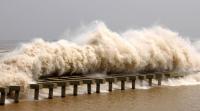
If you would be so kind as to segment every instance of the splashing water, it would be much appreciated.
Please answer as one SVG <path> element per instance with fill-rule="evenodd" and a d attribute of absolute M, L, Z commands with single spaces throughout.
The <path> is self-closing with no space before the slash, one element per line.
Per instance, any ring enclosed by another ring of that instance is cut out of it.
<path fill-rule="evenodd" d="M 0 86 L 16 85 L 20 85 L 27 87 L 29 83 L 33 82 L 41 76 L 46 76 L 50 74 L 57 74 L 54 76 L 60 76 L 64 74 L 71 74 L 69 75 L 77 74 L 100 73 L 131 73 L 145 71 L 149 72 L 154 71 L 195 71 L 200 69 L 200 58 L 199 53 L 195 47 L 193 46 L 191 42 L 186 40 L 177 33 L 165 28 L 158 26 L 153 27 L 149 28 L 145 28 L 140 30 L 129 30 L 125 32 L 120 34 L 112 31 L 108 29 L 104 23 L 98 22 L 93 28 L 84 33 L 80 34 L 79 38 L 75 42 L 71 42 L 66 40 L 61 40 L 54 42 L 48 42 L 41 39 L 35 39 L 30 43 L 22 44 L 22 46 L 7 54 L 0 59 Z M 163 84 L 167 84 L 165 85 L 184 83 L 180 81 L 196 82 L 200 81 L 200 75 L 198 74 L 196 75 L 191 75 L 180 80 L 175 80 L 171 79 Z"/>

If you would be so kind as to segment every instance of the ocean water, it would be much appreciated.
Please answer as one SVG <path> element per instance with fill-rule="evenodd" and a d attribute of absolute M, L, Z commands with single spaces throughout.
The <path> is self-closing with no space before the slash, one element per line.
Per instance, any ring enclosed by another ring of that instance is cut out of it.
<path fill-rule="evenodd" d="M 200 107 L 199 103 L 200 99 L 200 94 L 199 92 L 200 88 L 200 85 L 190 86 L 163 87 L 165 86 L 159 87 L 155 87 L 147 90 L 139 89 L 134 90 L 130 89 L 124 90 L 126 91 L 116 90 L 110 93 L 103 93 L 97 94 L 95 93 L 90 95 L 86 94 L 76 96 L 68 95 L 64 98 L 56 97 L 53 100 L 45 99 L 37 101 L 22 101 L 22 99 L 19 103 L 15 104 L 7 104 L 4 106 L 0 106 L 0 110 L 3 111 L 38 111 L 36 110 L 43 111 L 53 111 L 57 110 L 62 111 L 84 111 L 82 110 L 91 111 L 146 111 L 200 111 Z"/>
<path fill-rule="evenodd" d="M 134 110 L 165 111 L 199 111 L 200 109 L 198 104 L 200 95 L 198 91 L 200 88 L 200 55 L 199 50 L 200 48 L 199 41 L 192 41 L 169 29 L 157 26 L 136 30 L 132 29 L 119 33 L 112 31 L 102 22 L 97 22 L 89 26 L 81 33 L 76 35 L 73 40 L 64 39 L 55 41 L 47 41 L 40 38 L 29 41 L 15 40 L 0 41 L 0 87 L 12 85 L 21 85 L 24 89 L 21 93 L 24 95 L 19 104 L 13 104 L 11 100 L 6 100 L 6 106 L 0 106 L 0 111 L 9 110 L 17 110 L 21 111 L 26 110 L 36 110 L 53 111 L 57 109 L 61 110 L 84 110 L 91 111 L 95 110 L 126 111 Z M 67 98 L 59 98 L 60 89 L 56 89 L 54 93 L 56 99 L 50 100 L 46 99 L 48 90 L 42 90 L 39 101 L 33 101 L 32 92 L 28 87 L 29 84 L 37 81 L 38 77 L 51 75 L 57 73 L 53 76 L 60 76 L 64 74 L 72 75 L 75 74 L 90 74 L 95 77 L 104 76 L 108 74 L 118 73 L 122 74 L 144 72 L 165 72 L 163 71 L 176 72 L 186 72 L 189 74 L 182 78 L 163 80 L 161 88 L 156 85 L 157 81 L 153 80 L 153 86 L 149 87 L 146 81 L 141 87 L 138 81 L 136 85 L 136 90 L 131 90 L 131 83 L 126 83 L 126 91 L 120 91 L 120 84 L 118 83 L 114 84 L 114 90 L 112 93 L 108 93 L 107 88 L 107 84 L 103 84 L 101 88 L 101 94 L 95 94 L 95 86 L 93 86 L 93 95 L 87 95 L 86 86 L 83 85 L 79 87 L 79 96 L 75 97 L 72 96 L 72 87 L 67 88 Z"/>

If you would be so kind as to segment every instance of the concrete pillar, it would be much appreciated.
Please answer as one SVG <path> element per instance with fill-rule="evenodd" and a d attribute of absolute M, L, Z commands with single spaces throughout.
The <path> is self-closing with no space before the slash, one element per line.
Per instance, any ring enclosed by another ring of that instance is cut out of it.
<path fill-rule="evenodd" d="M 155 75 L 157 80 L 158 80 L 158 84 L 160 87 L 161 84 L 163 75 L 161 74 L 157 74 Z"/>
<path fill-rule="evenodd" d="M 34 99 L 37 100 L 39 99 L 39 89 L 43 88 L 42 87 L 42 85 L 40 84 L 30 84 L 30 89 L 34 89 Z"/>
<path fill-rule="evenodd" d="M 20 88 L 20 86 L 9 86 L 9 91 L 12 92 L 14 91 L 15 95 L 14 93 L 14 102 L 17 103 L 19 102 Z"/>
<path fill-rule="evenodd" d="M 135 84 L 136 76 L 128 76 L 128 77 L 132 84 L 132 89 L 135 89 Z"/>
<path fill-rule="evenodd" d="M 122 80 L 121 83 L 121 90 L 125 90 L 125 81 Z"/>
<path fill-rule="evenodd" d="M 35 100 L 39 100 L 39 88 L 37 89 L 35 89 L 34 94 L 34 98 Z"/>
<path fill-rule="evenodd" d="M 71 80 L 69 81 L 70 85 L 73 85 L 73 95 L 76 96 L 78 95 L 78 85 L 80 85 L 80 81 L 78 80 Z"/>
<path fill-rule="evenodd" d="M 161 83 L 162 79 L 160 77 L 158 80 L 158 85 L 161 86 Z"/>
<path fill-rule="evenodd" d="M 0 87 L 0 105 L 4 105 L 5 103 L 6 96 L 7 90 L 8 89 L 4 87 Z"/>
<path fill-rule="evenodd" d="M 48 99 L 52 99 L 53 97 L 53 89 L 57 87 L 57 84 L 56 83 L 48 82 L 43 82 L 38 84 L 42 84 L 43 89 L 44 88 L 48 88 L 49 90 Z"/>
<path fill-rule="evenodd" d="M 110 81 L 107 83 L 109 84 L 108 89 L 108 91 L 112 92 L 112 82 Z"/>
<path fill-rule="evenodd" d="M 135 80 L 133 80 L 131 81 L 132 85 L 132 89 L 135 89 Z"/>
<path fill-rule="evenodd" d="M 66 91 L 66 86 L 61 86 L 61 97 L 65 97 Z"/>
<path fill-rule="evenodd" d="M 107 77 L 109 78 L 105 78 L 108 83 L 108 91 L 110 91 L 111 93 L 112 89 L 112 83 L 116 81 L 116 79 L 112 77 Z"/>
<path fill-rule="evenodd" d="M 88 94 L 91 94 L 91 83 L 90 85 L 88 82 L 87 87 Z"/>
<path fill-rule="evenodd" d="M 140 85 L 143 86 L 143 81 L 145 77 L 144 75 L 139 75 L 138 78 L 140 81 Z"/>
<path fill-rule="evenodd" d="M 68 83 L 70 82 L 64 81 L 62 79 L 58 79 L 60 80 L 55 82 L 54 83 L 58 84 L 56 85 L 61 87 L 61 97 L 65 97 L 66 91 L 66 86 L 70 84 Z"/>
<path fill-rule="evenodd" d="M 87 90 L 88 94 L 91 94 L 92 89 L 91 91 L 91 85 L 93 82 L 93 80 L 91 79 L 83 79 L 83 83 L 86 84 L 87 84 Z"/>
<path fill-rule="evenodd" d="M 149 81 L 149 86 L 152 86 L 152 80 L 154 76 L 155 75 L 149 74 L 147 75 L 146 76 L 146 77 Z"/>
<path fill-rule="evenodd" d="M 96 83 L 96 93 L 100 93 L 100 83 Z"/>
<path fill-rule="evenodd" d="M 152 86 L 152 78 L 149 78 L 149 86 Z"/>
<path fill-rule="evenodd" d="M 125 82 L 127 79 L 127 77 L 123 76 L 119 77 L 116 78 L 118 79 L 116 80 L 121 81 L 121 90 L 125 90 Z"/>
<path fill-rule="evenodd" d="M 53 99 L 53 87 L 49 87 L 49 94 L 48 99 Z"/>
<path fill-rule="evenodd" d="M 96 93 L 100 93 L 100 84 L 104 83 L 105 80 L 100 78 L 101 79 L 95 79 L 96 85 Z"/>
<path fill-rule="evenodd" d="M 77 96 L 78 92 L 78 86 L 79 85 L 75 84 L 73 86 L 73 95 L 76 96 Z"/>

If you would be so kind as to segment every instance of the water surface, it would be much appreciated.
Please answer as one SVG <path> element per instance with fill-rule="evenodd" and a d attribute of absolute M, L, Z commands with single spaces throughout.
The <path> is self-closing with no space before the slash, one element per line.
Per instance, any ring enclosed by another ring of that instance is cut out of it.
<path fill-rule="evenodd" d="M 198 86 L 190 86 L 168 87 L 157 87 L 145 90 L 137 89 L 136 90 L 128 89 L 124 91 L 118 90 L 116 90 L 110 93 L 93 94 L 89 95 L 87 94 L 79 95 L 75 97 L 70 95 L 68 95 L 64 98 L 57 97 L 51 100 L 46 99 L 37 101 L 20 101 L 20 103 L 16 104 L 8 104 L 4 106 L 0 106 L 0 111 L 57 111 L 55 110 L 64 111 L 199 111 L 200 109 L 199 100 L 200 102 L 200 95 L 199 91 L 200 89 L 200 85 L 196 85 Z"/>

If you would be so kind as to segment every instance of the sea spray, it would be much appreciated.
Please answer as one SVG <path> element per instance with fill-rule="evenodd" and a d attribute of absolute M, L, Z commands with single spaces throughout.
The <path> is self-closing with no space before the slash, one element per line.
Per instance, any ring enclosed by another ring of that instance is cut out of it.
<path fill-rule="evenodd" d="M 41 39 L 36 39 L 29 43 L 22 44 L 21 47 L 7 54 L 0 59 L 0 86 L 21 85 L 25 88 L 27 87 L 29 83 L 33 82 L 41 76 L 47 76 L 54 73 L 54 76 L 60 76 L 64 74 L 72 75 L 75 74 L 109 73 L 132 73 L 136 72 L 181 71 L 194 71 L 199 70 L 200 66 L 200 58 L 199 54 L 189 41 L 187 41 L 177 33 L 165 28 L 159 26 L 155 26 L 150 28 L 146 28 L 139 30 L 129 30 L 125 32 L 120 34 L 112 31 L 106 27 L 104 23 L 101 22 L 96 24 L 96 27 L 93 29 L 81 34 L 80 39 L 84 41 L 80 42 L 70 42 L 66 40 L 60 40 L 53 42 L 48 42 Z"/>

